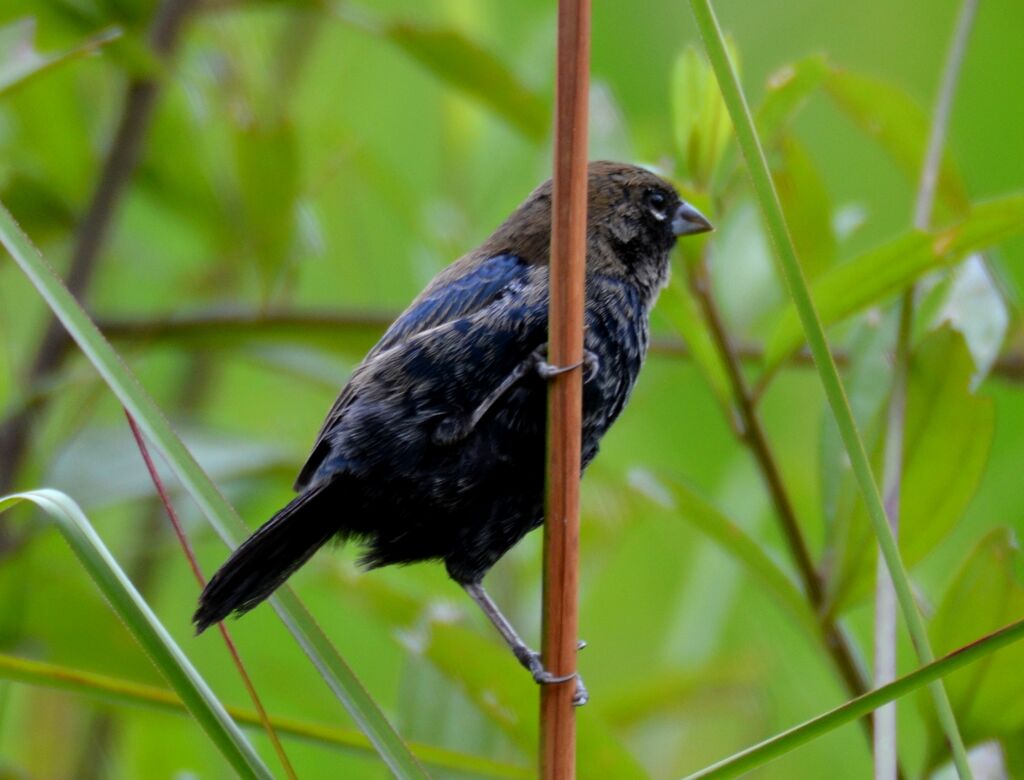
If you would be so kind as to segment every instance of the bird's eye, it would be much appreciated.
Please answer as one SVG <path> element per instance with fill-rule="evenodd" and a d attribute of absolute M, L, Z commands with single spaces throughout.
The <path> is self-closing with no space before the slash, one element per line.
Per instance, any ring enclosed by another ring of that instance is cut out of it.
<path fill-rule="evenodd" d="M 667 216 L 666 208 L 668 199 L 662 192 L 655 190 L 651 190 L 646 193 L 646 201 L 654 217 L 659 220 L 664 220 Z"/>

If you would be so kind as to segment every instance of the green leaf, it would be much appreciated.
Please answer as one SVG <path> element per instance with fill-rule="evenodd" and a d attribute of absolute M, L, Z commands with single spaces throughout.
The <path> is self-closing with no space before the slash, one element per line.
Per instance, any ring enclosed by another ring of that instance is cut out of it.
<path fill-rule="evenodd" d="M 914 351 L 909 372 L 899 535 L 901 551 L 908 566 L 920 560 L 938 544 L 961 517 L 976 492 L 985 468 L 994 433 L 994 409 L 991 399 L 973 395 L 970 390 L 975 365 L 961 335 L 947 326 L 930 334 Z M 861 504 L 857 505 L 850 519 L 850 529 L 841 552 L 841 561 L 830 586 L 838 610 L 870 594 L 874 576 L 876 556 L 868 520 Z"/>
<path fill-rule="evenodd" d="M 890 155 L 911 181 L 917 181 L 924 158 L 928 134 L 929 120 L 923 109 L 902 89 L 882 80 L 836 68 L 829 76 L 825 84 L 826 92 L 843 111 L 868 135 L 876 140 Z M 952 214 L 961 214 L 967 211 L 969 205 L 964 186 L 947 151 L 940 168 L 937 193 Z"/>
<path fill-rule="evenodd" d="M 538 142 L 544 139 L 550 128 L 550 109 L 547 100 L 524 84 L 507 66 L 489 51 L 457 30 L 427 27 L 405 21 L 382 21 L 370 18 L 363 8 L 357 14 L 350 8 L 337 5 L 334 11 L 341 19 L 363 30 L 388 39 L 441 80 L 482 103 L 529 139 Z"/>
<path fill-rule="evenodd" d="M 195 720 L 211 739 L 224 757 L 241 777 L 272 780 L 273 776 L 211 690 L 134 587 L 75 502 L 65 494 L 48 489 L 0 497 L 0 512 L 24 501 L 33 503 L 50 515 L 85 569 L 136 640 L 180 698 Z"/>
<path fill-rule="evenodd" d="M 187 712 L 184 703 L 173 691 L 128 680 L 23 658 L 0 654 L 0 679 L 85 694 L 113 704 L 137 706 L 178 713 Z M 527 778 L 533 776 L 525 768 L 424 744 L 410 743 L 410 747 L 421 761 L 436 768 L 475 777 L 496 778 Z M 300 720 L 271 716 L 270 721 L 280 735 L 300 739 L 312 745 L 374 755 L 374 748 L 365 735 L 354 729 L 338 728 Z M 226 710 L 239 725 L 262 730 L 262 722 L 256 711 L 227 705 Z"/>
<path fill-rule="evenodd" d="M 655 498 L 667 492 L 675 508 L 683 518 L 740 562 L 749 573 L 772 592 L 781 604 L 806 628 L 813 633 L 818 633 L 817 620 L 808 606 L 807 599 L 790 577 L 763 549 L 762 545 L 753 539 L 739 526 L 685 483 L 672 479 L 656 482 L 651 475 L 643 474 L 634 479 L 634 486 Z"/>
<path fill-rule="evenodd" d="M 822 55 L 815 54 L 798 61 L 784 65 L 768 77 L 766 94 L 756 112 L 756 125 L 763 141 L 768 145 L 773 145 L 776 138 L 781 134 L 810 97 L 826 80 L 832 69 L 827 59 Z"/>
<path fill-rule="evenodd" d="M 833 325 L 899 291 L 930 270 L 955 263 L 972 253 L 993 245 L 1024 231 L 1024 195 L 1014 194 L 974 206 L 966 218 L 953 226 L 929 233 L 912 231 L 858 257 L 841 264 L 821 275 L 812 286 L 812 296 L 824 326 Z M 780 314 L 766 346 L 765 372 L 769 373 L 801 346 L 803 339 L 800 321 L 795 306 L 791 304 Z"/>
<path fill-rule="evenodd" d="M 1024 614 L 1024 563 L 1014 535 L 1008 529 L 998 528 L 983 537 L 959 570 L 938 608 L 929 628 L 937 652 L 947 652 L 991 631 Z M 947 687 L 966 738 L 972 742 L 994 737 L 1010 736 L 1024 727 L 1024 700 L 1018 695 L 1024 680 L 1024 647 L 1017 645 L 1005 652 L 989 657 L 985 662 L 948 676 Z M 930 759 L 932 764 L 942 760 L 942 736 L 930 715 L 926 713 Z"/>
<path fill-rule="evenodd" d="M 43 54 L 35 49 L 36 22 L 34 18 L 28 17 L 0 27 L 0 96 L 10 92 L 37 77 L 60 65 L 95 53 L 103 46 L 119 38 L 122 33 L 119 27 L 107 27 L 74 47 L 57 53 Z"/>
<path fill-rule="evenodd" d="M 721 159 L 731 134 L 731 123 L 712 70 L 695 46 L 686 47 L 677 59 L 672 72 L 671 102 L 674 125 L 674 133 L 685 175 L 700 189 L 707 189 L 717 165 Z M 735 60 L 735 51 L 731 48 L 730 53 Z"/>
<path fill-rule="evenodd" d="M 171 428 L 153 401 L 74 298 L 39 254 L 6 209 L 0 203 L 0 240 L 119 400 L 135 419 L 147 438 L 166 460 L 182 485 L 193 497 L 210 524 L 226 544 L 233 547 L 248 535 L 248 529 Z M 392 772 L 400 777 L 425 777 L 424 772 L 368 693 L 293 592 L 286 585 L 269 601 L 317 669 L 329 687 L 371 741 Z"/>
<path fill-rule="evenodd" d="M 778 139 L 773 170 L 773 177 L 793 239 L 807 275 L 812 281 L 833 264 L 838 247 L 832 225 L 832 208 L 830 199 L 822 177 L 804 146 L 792 134 L 784 134 Z"/>
<path fill-rule="evenodd" d="M 233 135 L 239 200 L 242 207 L 242 224 L 239 232 L 245 236 L 252 260 L 259 266 L 265 291 L 276 278 L 289 258 L 300 186 L 298 153 L 294 129 L 287 117 L 282 116 L 265 121 L 258 121 L 236 129 Z"/>

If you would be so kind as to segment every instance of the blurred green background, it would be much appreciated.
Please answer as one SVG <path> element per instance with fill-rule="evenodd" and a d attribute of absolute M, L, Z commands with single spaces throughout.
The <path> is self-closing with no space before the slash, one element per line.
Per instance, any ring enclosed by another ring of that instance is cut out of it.
<path fill-rule="evenodd" d="M 150 53 L 146 37 L 158 5 L 147 0 L 5 0 L 0 9 L 0 197 L 49 261 L 64 272 L 125 106 L 128 84 L 151 78 L 158 86 L 138 165 L 120 194 L 84 300 L 220 488 L 254 528 L 280 506 L 329 404 L 388 316 L 402 308 L 437 271 L 483 239 L 550 170 L 554 2 L 205 2 L 189 13 L 169 64 Z M 675 778 L 850 698 L 819 639 L 750 568 L 700 530 L 694 495 L 717 507 L 800 587 L 757 463 L 730 425 L 707 366 L 664 349 L 651 356 L 633 398 L 583 482 L 582 669 L 593 699 L 581 715 L 581 776 Z M 1010 209 L 982 257 L 924 267 L 911 379 L 904 519 L 907 558 L 940 654 L 1022 615 L 1024 582 L 1014 534 L 1024 526 L 1021 302 L 1024 290 L 1024 217 Z M 786 110 L 768 149 L 807 273 L 817 278 L 908 231 L 931 108 L 959 4 L 951 0 L 742 2 L 716 3 L 754 107 L 783 90 L 793 72 L 827 74 Z M 760 350 L 777 333 L 787 300 L 706 68 L 686 2 L 594 3 L 591 156 L 655 164 L 708 212 L 719 228 L 706 246 L 715 303 L 735 343 Z M 532 684 L 439 566 L 357 573 L 351 549 L 320 553 L 291 582 L 404 738 L 532 768 L 536 705 Z M 28 445 L 2 477 L 7 490 L 52 486 L 74 497 L 223 701 L 248 706 L 245 692 L 215 631 L 193 639 L 189 622 L 198 592 L 160 508 L 118 405 L 83 358 L 72 351 L 56 370 L 33 380 L 30 368 L 50 314 L 33 287 L 6 256 L 0 263 L 0 412 L 8 422 L 32 410 Z M 231 769 L 188 718 L 36 686 L 0 681 L 0 778 L 224 778 Z M 829 597 L 824 607 L 848 631 L 858 661 L 870 669 L 874 546 L 814 372 L 799 360 L 774 373 L 759 404 L 761 419 Z M 56 533 L 27 511 L 4 515 L 0 552 L 0 653 L 163 685 Z M 956 94 L 948 141 L 949 162 L 934 220 L 939 227 L 970 217 L 972 206 L 1024 188 L 1024 8 L 1018 0 L 982 2 Z M 264 702 L 273 714 L 350 728 L 352 723 L 268 608 L 230 626 Z M 844 371 L 871 450 L 880 452 L 898 290 L 913 278 L 902 277 L 855 305 L 838 301 L 830 336 L 851 357 Z M 1010 649 L 949 679 L 950 694 L 969 745 L 999 740 L 1006 776 L 1024 777 L 1024 648 Z M 759 771 L 765 778 L 870 777 L 872 755 L 860 725 L 850 725 Z M 540 538 L 535 533 L 496 567 L 487 584 L 533 644 L 539 634 Z M 927 697 L 900 701 L 899 757 L 908 778 L 930 773 L 946 760 Z M 373 754 L 286 739 L 288 754 L 302 778 L 383 777 L 387 772 Z M 654 314 L 655 330 L 672 346 L 689 324 L 708 337 L 686 279 L 700 264 L 695 247 L 677 258 L 676 281 Z M 186 495 L 173 494 L 207 573 L 226 555 Z M 114 26 L 117 39 L 19 81 L 19 68 L 75 47 Z M 917 666 L 901 628 L 899 668 Z M 290 323 L 281 313 L 316 314 L 316 322 Z M 253 731 L 258 749 L 272 763 L 269 742 Z M 746 362 L 754 385 L 764 363 Z"/>

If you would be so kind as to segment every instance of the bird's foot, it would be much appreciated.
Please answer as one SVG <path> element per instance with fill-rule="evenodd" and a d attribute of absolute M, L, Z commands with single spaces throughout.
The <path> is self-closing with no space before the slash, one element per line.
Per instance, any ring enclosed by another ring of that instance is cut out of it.
<path fill-rule="evenodd" d="M 589 694 L 578 672 L 565 675 L 555 675 L 543 666 L 540 654 L 525 647 L 515 649 L 515 655 L 520 662 L 531 674 L 536 683 L 543 685 L 562 684 L 575 680 L 576 685 L 573 697 L 573 705 L 577 707 L 582 706 L 589 701 Z M 578 649 L 585 647 L 587 643 L 580 641 L 578 645 Z"/>
<path fill-rule="evenodd" d="M 583 381 L 588 382 L 596 376 L 600 367 L 600 362 L 596 354 L 590 350 L 585 350 L 583 360 L 567 366 L 557 366 L 550 363 L 546 360 L 547 346 L 542 346 L 534 352 L 533 357 L 536 371 L 543 379 L 550 380 L 557 376 L 582 366 L 584 370 Z"/>

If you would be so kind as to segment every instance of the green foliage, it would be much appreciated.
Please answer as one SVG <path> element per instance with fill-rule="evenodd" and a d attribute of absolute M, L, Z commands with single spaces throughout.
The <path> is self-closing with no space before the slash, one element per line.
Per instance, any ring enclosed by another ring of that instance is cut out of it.
<path fill-rule="evenodd" d="M 79 298 L 117 352 L 104 342 L 4 213 L 0 233 L 17 262 L 0 259 L 0 422 L 32 409 L 35 422 L 11 490 L 48 483 L 77 499 L 167 631 L 239 724 L 250 724 L 244 691 L 216 639 L 190 635 L 196 589 L 167 533 L 122 417 L 127 404 L 167 462 L 165 478 L 207 572 L 244 530 L 221 491 L 253 527 L 286 501 L 295 471 L 337 389 L 389 320 L 437 270 L 483 239 L 549 171 L 554 39 L 551 3 L 204 3 L 189 21 L 173 63 L 162 65 L 147 44 L 156 2 L 7 2 L 0 9 L 0 200 L 62 277 L 123 110 L 127 80 L 151 75 L 159 86 L 136 170 L 117 195 L 92 282 Z M 845 448 L 807 355 L 720 89 L 683 5 L 657 0 L 641 15 L 625 3 L 594 7 L 592 150 L 655 163 L 716 224 L 716 233 L 679 245 L 672 280 L 654 311 L 654 347 L 632 400 L 583 482 L 582 669 L 593 699 L 580 714 L 580 777 L 682 777 L 852 698 L 822 637 L 832 627 L 858 658 L 871 658 L 873 638 L 865 599 L 875 578 L 876 546 Z M 983 3 L 954 107 L 932 231 L 916 234 L 908 225 L 952 6 L 912 0 L 900 13 L 936 24 L 898 25 L 888 4 L 870 0 L 855 15 L 800 0 L 784 9 L 755 2 L 723 18 L 789 232 L 842 375 L 871 466 L 879 474 L 895 337 L 893 301 L 917 281 L 900 540 L 912 583 L 937 654 L 951 651 L 1021 617 L 1019 477 L 1024 426 L 1020 379 L 1023 179 L 1012 161 L 1024 158 L 1024 105 L 998 77 L 1024 69 L 1014 3 Z M 417 758 L 436 776 L 530 777 L 536 756 L 536 689 L 437 566 L 355 573 L 350 549 L 320 553 L 296 577 L 277 605 L 286 627 L 264 606 L 232 626 L 241 651 L 301 778 L 380 777 L 383 752 L 415 775 Z M 23 508 L 0 516 L 0 773 L 78 777 L 103 719 L 116 738 L 103 743 L 107 777 L 225 776 L 232 767 L 179 703 L 141 708 L 97 688 L 52 690 L 60 673 L 171 697 L 61 540 Z M 1024 682 L 1017 644 L 1018 627 L 920 674 L 905 653 L 894 690 L 839 708 L 732 761 L 766 778 L 865 777 L 871 749 L 855 721 L 885 698 L 902 697 L 968 659 L 973 662 L 944 678 L 968 748 L 993 739 L 1005 748 L 1007 776 L 1024 773 L 1023 720 L 1011 696 Z M 812 606 L 736 395 L 730 361 L 735 359 L 823 589 L 823 604 Z M 488 578 L 489 588 L 536 644 L 541 544 L 531 534 Z M 930 698 L 900 710 L 899 755 L 907 777 L 921 776 L 950 759 Z M 51 376 L 25 381 L 52 305 L 79 341 Z M 726 335 L 725 353 L 693 284 L 705 284 Z M 3 659 L 42 664 L 35 677 L 3 672 Z M 251 744 L 270 763 L 270 746 L 254 728 Z"/>
<path fill-rule="evenodd" d="M 244 778 L 273 778 L 271 774 L 210 689 L 133 586 L 78 506 L 65 494 L 52 490 L 39 490 L 0 498 L 0 512 L 24 501 L 33 503 L 50 515 L 81 563 L 134 637 L 187 707 L 195 720 L 213 741 L 238 775 Z"/>

